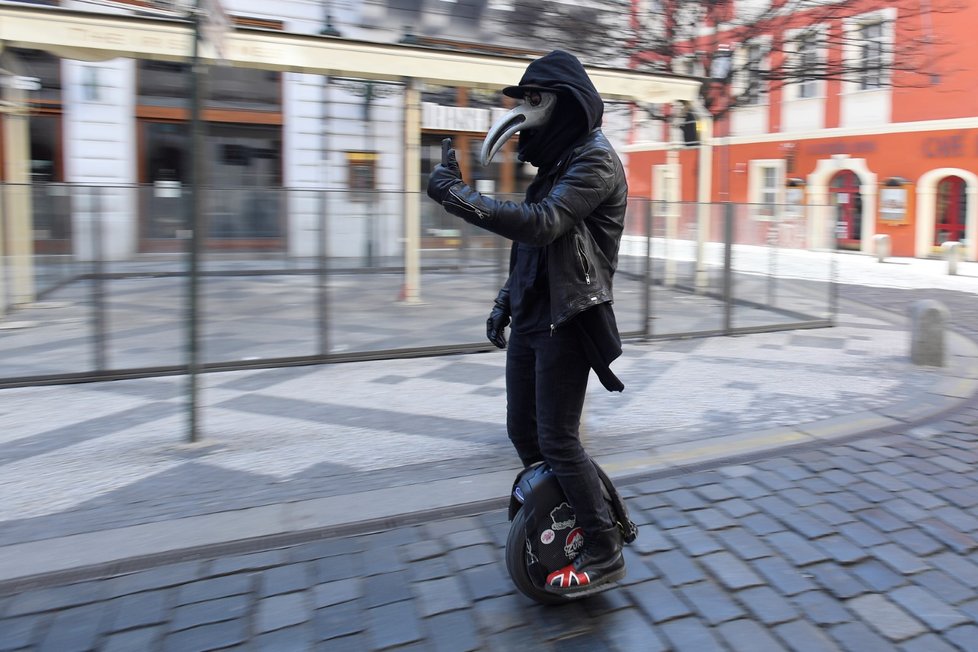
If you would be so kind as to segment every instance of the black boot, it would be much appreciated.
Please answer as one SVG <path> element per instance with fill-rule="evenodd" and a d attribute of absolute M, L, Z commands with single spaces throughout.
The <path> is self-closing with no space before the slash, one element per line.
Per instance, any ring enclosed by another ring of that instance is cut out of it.
<path fill-rule="evenodd" d="M 584 547 L 572 563 L 550 574 L 547 578 L 546 591 L 561 594 L 570 594 L 589 593 L 597 587 L 622 579 L 625 575 L 625 563 L 622 553 L 623 541 L 620 529 L 616 526 L 590 535 L 585 535 Z"/>

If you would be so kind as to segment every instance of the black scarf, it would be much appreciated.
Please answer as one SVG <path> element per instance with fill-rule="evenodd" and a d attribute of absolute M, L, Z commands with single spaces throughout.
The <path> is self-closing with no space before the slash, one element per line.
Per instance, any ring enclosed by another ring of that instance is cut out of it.
<path fill-rule="evenodd" d="M 561 160 L 566 153 L 582 138 L 589 132 L 587 120 L 582 106 L 571 95 L 561 92 L 549 121 L 543 128 L 520 131 L 517 149 L 519 160 L 530 163 L 538 168 L 545 170 L 550 168 Z"/>

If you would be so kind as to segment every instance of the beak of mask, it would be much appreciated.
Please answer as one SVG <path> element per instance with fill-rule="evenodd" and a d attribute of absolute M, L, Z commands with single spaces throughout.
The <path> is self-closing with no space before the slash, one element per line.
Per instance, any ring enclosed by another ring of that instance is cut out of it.
<path fill-rule="evenodd" d="M 547 124 L 557 103 L 557 94 L 552 92 L 527 91 L 523 98 L 522 103 L 503 115 L 490 129 L 483 143 L 481 151 L 481 162 L 483 166 L 487 166 L 498 151 L 512 135 L 520 131 L 539 128 Z"/>

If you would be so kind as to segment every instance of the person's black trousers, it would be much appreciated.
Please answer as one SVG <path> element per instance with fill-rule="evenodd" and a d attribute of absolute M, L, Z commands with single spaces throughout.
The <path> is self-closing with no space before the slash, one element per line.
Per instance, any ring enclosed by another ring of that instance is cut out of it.
<path fill-rule="evenodd" d="M 590 369 L 575 328 L 565 326 L 552 332 L 522 333 L 512 331 L 507 348 L 506 382 L 507 388 L 507 426 L 508 434 L 524 466 L 543 460 L 551 466 L 576 514 L 576 525 L 584 529 L 585 535 L 608 529 L 614 525 L 609 509 L 602 496 L 601 483 L 593 464 L 580 442 L 579 429 Z"/>

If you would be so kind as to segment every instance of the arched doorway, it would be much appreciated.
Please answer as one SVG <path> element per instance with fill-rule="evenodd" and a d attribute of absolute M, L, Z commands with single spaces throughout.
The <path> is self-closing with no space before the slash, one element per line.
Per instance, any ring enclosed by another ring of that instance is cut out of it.
<path fill-rule="evenodd" d="M 860 178 L 850 170 L 841 170 L 832 177 L 829 186 L 829 191 L 832 199 L 831 204 L 835 206 L 836 220 L 836 239 L 838 248 L 859 250 L 861 246 L 862 234 L 863 204 L 860 189 Z"/>
<path fill-rule="evenodd" d="M 937 185 L 935 223 L 934 233 L 932 244 L 938 251 L 943 242 L 954 241 L 960 242 L 965 239 L 967 207 L 967 184 L 960 176 L 949 176 L 942 179 Z"/>

